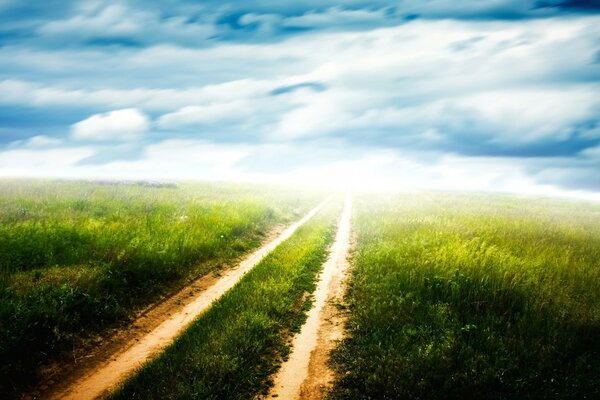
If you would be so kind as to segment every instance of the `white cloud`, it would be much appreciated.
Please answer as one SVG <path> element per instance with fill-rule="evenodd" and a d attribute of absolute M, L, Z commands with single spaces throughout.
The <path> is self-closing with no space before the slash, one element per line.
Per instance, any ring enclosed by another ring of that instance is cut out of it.
<path fill-rule="evenodd" d="M 65 177 L 149 179 L 156 178 L 216 180 L 239 178 L 239 172 L 235 170 L 235 164 L 252 154 L 252 147 L 243 145 L 226 145 L 197 140 L 165 140 L 146 147 L 138 159 L 112 161 L 102 164 L 87 164 L 81 162 L 97 153 L 97 151 L 107 149 L 98 146 L 70 147 L 55 149 L 36 149 L 18 148 L 0 152 L 0 176 L 42 176 Z"/>
<path fill-rule="evenodd" d="M 600 87 L 584 87 L 585 88 L 545 89 L 525 89 L 501 90 L 490 92 L 485 92 L 458 99 L 452 106 L 475 111 L 478 118 L 502 133 L 498 138 L 498 142 L 523 142 L 544 139 L 566 140 L 579 121 L 584 121 L 594 118 L 600 106 Z"/>
<path fill-rule="evenodd" d="M 182 127 L 216 123 L 221 122 L 229 122 L 249 117 L 255 111 L 256 105 L 246 101 L 232 101 L 234 102 L 209 104 L 205 106 L 186 106 L 172 113 L 166 114 L 160 117 L 157 123 L 159 127 L 167 129 L 177 129 Z"/>
<path fill-rule="evenodd" d="M 287 144 L 267 145 L 241 145 L 221 144 L 198 140 L 167 140 L 147 146 L 139 159 L 113 161 L 102 164 L 89 165 L 80 162 L 94 155 L 99 148 L 89 147 L 75 147 L 56 149 L 34 149 L 20 148 L 0 152 L 0 176 L 41 176 L 99 178 L 225 180 L 256 182 L 270 182 L 315 185 L 330 189 L 413 190 L 433 189 L 439 190 L 499 191 L 541 195 L 566 196 L 600 200 L 600 194 L 578 190 L 564 190 L 554 185 L 537 183 L 527 173 L 527 163 L 513 159 L 448 156 L 436 159 L 426 154 L 392 150 L 372 150 L 366 149 L 350 154 L 346 149 L 337 147 L 335 142 L 298 145 Z M 282 160 L 293 161 L 280 168 L 267 167 Z M 249 166 L 258 161 L 265 163 L 263 167 L 258 169 Z"/>
<path fill-rule="evenodd" d="M 87 157 L 91 156 L 94 152 L 93 148 L 82 147 L 78 148 L 35 149 L 23 148 L 0 151 L 0 176 L 17 176 L 21 177 L 40 176 L 76 176 L 76 169 L 73 168 L 76 163 Z"/>
<path fill-rule="evenodd" d="M 170 41 L 189 42 L 195 40 L 204 39 L 215 33 L 215 26 L 210 20 L 196 23 L 188 23 L 187 18 L 181 16 L 165 18 L 156 13 L 128 7 L 122 4 L 114 4 L 104 5 L 101 1 L 81 8 L 80 13 L 64 20 L 53 20 L 42 25 L 38 30 L 41 35 L 51 38 L 73 39 L 74 36 L 80 40 L 102 38 L 126 39 L 137 40 L 141 42 L 150 40 L 155 41 Z"/>
<path fill-rule="evenodd" d="M 582 134 L 582 137 L 589 139 L 600 139 L 600 122 L 593 127 Z"/>
<path fill-rule="evenodd" d="M 283 22 L 283 26 L 290 27 L 331 27 L 336 25 L 340 25 L 356 23 L 375 22 L 382 22 L 388 9 L 383 8 L 375 10 L 359 9 L 346 9 L 339 7 L 331 7 L 324 11 L 309 11 L 300 16 L 286 18 Z"/>
<path fill-rule="evenodd" d="M 239 18 L 238 22 L 242 25 L 250 25 L 257 24 L 259 28 L 262 33 L 268 33 L 272 31 L 279 25 L 280 25 L 283 18 L 276 14 L 264 14 L 248 13 Z"/>
<path fill-rule="evenodd" d="M 142 137 L 149 127 L 149 121 L 145 114 L 136 109 L 121 109 L 102 114 L 97 114 L 74 124 L 71 129 L 71 137 L 77 140 L 104 141 L 126 141 L 138 139 Z"/>
<path fill-rule="evenodd" d="M 91 107 L 103 107 L 126 108 L 134 106 L 140 107 L 146 110 L 161 111 L 170 111 L 192 105 L 209 105 L 213 103 L 224 103 L 246 98 L 255 98 L 264 96 L 275 86 L 284 85 L 291 80 L 287 78 L 270 80 L 244 79 L 196 87 L 172 88 L 150 88 L 142 87 L 131 89 L 74 89 L 58 86 L 41 85 L 30 81 L 12 79 L 0 80 L 0 104 L 16 104 L 36 106 Z"/>
<path fill-rule="evenodd" d="M 585 149 L 582 153 L 583 157 L 594 159 L 599 161 L 600 163 L 600 145 L 597 146 L 592 148 Z"/>
<path fill-rule="evenodd" d="M 280 120 L 277 126 L 270 135 L 273 139 L 285 140 L 303 137 L 316 137 L 323 136 L 342 127 L 346 121 L 354 116 L 352 106 L 357 95 L 339 90 L 332 90 L 322 93 L 316 93 L 305 90 L 295 92 L 290 95 L 291 102 L 299 105 L 281 116 Z M 367 99 L 361 99 L 360 103 L 362 103 Z"/>
<path fill-rule="evenodd" d="M 221 178 L 225 177 L 277 179 L 377 182 L 384 178 L 395 185 L 421 184 L 441 188 L 501 189 L 540 190 L 532 172 L 559 162 L 555 159 L 487 158 L 481 156 L 498 144 L 521 151 L 533 142 L 547 152 L 550 144 L 570 139 L 576 127 L 591 127 L 583 134 L 591 143 L 599 136 L 592 123 L 600 108 L 600 87 L 597 81 L 597 64 L 592 63 L 600 33 L 599 17 L 572 17 L 559 19 L 496 21 L 417 20 L 404 25 L 359 32 L 314 32 L 284 40 L 255 44 L 226 42 L 203 48 L 165 44 L 142 48 L 35 49 L 6 46 L 0 48 L 0 70 L 16 71 L 12 80 L 0 81 L 0 103 L 10 105 L 74 107 L 116 111 L 95 115 L 72 126 L 71 139 L 97 141 L 135 140 L 154 126 L 163 130 L 152 136 L 170 133 L 224 140 L 219 134 L 227 131 L 227 140 L 256 143 L 250 145 L 187 141 L 162 141 L 147 147 L 141 159 L 114 161 L 88 166 L 80 165 L 68 167 L 80 174 L 122 174 L 171 177 Z M 129 14 L 125 9 L 96 6 L 79 16 L 45 27 L 44 34 L 55 37 L 81 30 L 86 38 L 103 32 L 138 37 L 133 31 L 153 22 L 154 14 Z M 362 21 L 377 18 L 383 10 L 368 11 L 331 9 L 323 13 L 308 13 L 296 18 L 295 25 L 326 24 L 331 20 Z M 288 174 L 280 171 L 289 161 L 283 156 L 295 145 L 309 161 Z M 278 16 L 247 14 L 238 21 L 242 24 L 259 24 L 265 29 L 281 22 Z M 335 140 L 339 151 L 319 159 L 317 150 L 306 143 L 325 138 Z M 277 143 L 281 158 L 260 160 L 260 150 Z M 298 88 L 274 91 L 301 82 L 316 82 L 323 91 Z M 587 150 L 560 161 L 597 157 L 597 150 Z M 146 116 L 135 108 L 160 116 L 152 127 Z M 259 172 L 248 172 L 241 164 L 252 170 L 253 162 L 267 165 Z M 157 34 L 165 34 L 165 25 L 183 22 L 166 19 Z M 42 138 L 21 146 L 44 146 Z M 566 151 L 578 152 L 580 147 L 567 142 Z M 461 152 L 479 157 L 457 156 Z M 44 84 L 32 81 L 42 76 Z M 418 159 L 427 151 L 427 161 Z M 363 145 L 360 154 L 351 153 Z M 466 151 L 456 143 L 470 146 Z M 176 25 L 174 31 L 187 29 Z"/>
<path fill-rule="evenodd" d="M 131 161 L 119 161 L 104 165 L 101 169 L 107 173 L 118 174 L 121 170 L 134 176 L 149 177 L 199 179 L 232 179 L 231 170 L 235 164 L 250 155 L 252 151 L 250 147 L 243 145 L 234 145 L 220 144 L 199 140 L 168 140 L 147 146 L 142 159 Z"/>
<path fill-rule="evenodd" d="M 459 94 L 463 96 L 480 92 L 537 86 L 544 82 L 594 74 L 595 68 L 590 59 L 597 49 L 595 38 L 600 35 L 597 16 L 566 20 L 547 19 L 539 21 L 497 22 L 417 21 L 401 26 L 362 32 L 324 33 L 292 38 L 278 43 L 256 44 L 227 44 L 206 48 L 187 48 L 165 45 L 111 52 L 110 56 L 92 48 L 77 51 L 16 49 L 9 46 L 0 49 L 0 69 L 3 63 L 25 71 L 36 65 L 36 74 L 70 72 L 67 84 L 43 85 L 16 80 L 1 82 L 0 101 L 11 104 L 22 103 L 41 105 L 57 104 L 77 106 L 83 104 L 107 107 L 139 107 L 172 111 L 189 105 L 206 105 L 212 101 L 232 100 L 263 95 L 285 79 L 300 79 L 326 83 L 334 89 L 353 90 L 359 96 L 367 95 L 388 106 L 395 97 L 419 100 L 451 98 Z M 104 86 L 113 86 L 94 90 L 94 79 L 88 79 L 91 70 L 95 76 L 109 70 Z M 71 89 L 79 75 L 84 89 Z M 145 87 L 154 82 L 158 87 Z"/>
<path fill-rule="evenodd" d="M 39 148 L 44 149 L 55 147 L 64 146 L 64 141 L 60 139 L 43 135 L 38 135 L 29 138 L 25 140 L 19 140 L 11 142 L 10 145 L 11 148 L 22 148 L 35 149 Z"/>
<path fill-rule="evenodd" d="M 114 4 L 99 10 L 94 10 L 86 15 L 78 15 L 66 20 L 56 20 L 48 22 L 39 29 L 39 32 L 43 34 L 71 34 L 75 32 L 81 35 L 82 33 L 95 34 L 116 34 L 120 35 L 136 33 L 141 29 L 140 23 L 145 19 L 146 13 L 138 11 L 132 12 L 122 5 Z"/>

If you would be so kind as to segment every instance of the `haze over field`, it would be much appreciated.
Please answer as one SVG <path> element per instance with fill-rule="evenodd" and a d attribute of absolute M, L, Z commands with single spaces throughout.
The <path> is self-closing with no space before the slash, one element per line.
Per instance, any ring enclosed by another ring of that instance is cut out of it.
<path fill-rule="evenodd" d="M 383 1 L 202 1 L 55 1 L 31 2 L 0 0 L 0 176 L 94 177 L 314 182 L 373 186 L 506 191 L 600 197 L 600 5 L 597 0 Z"/>

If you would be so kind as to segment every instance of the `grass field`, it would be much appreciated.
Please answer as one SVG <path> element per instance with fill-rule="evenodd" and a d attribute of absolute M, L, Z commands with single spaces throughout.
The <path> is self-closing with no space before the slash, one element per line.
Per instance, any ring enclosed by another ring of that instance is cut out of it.
<path fill-rule="evenodd" d="M 126 321 L 133 311 L 157 299 L 159 295 L 191 278 L 211 272 L 232 263 L 247 251 L 258 246 L 274 225 L 298 219 L 321 199 L 321 195 L 313 192 L 297 193 L 274 188 L 222 184 L 204 185 L 200 184 L 156 185 L 110 182 L 94 183 L 59 181 L 34 181 L 0 180 L 0 366 L 0 392 L 7 393 L 24 383 L 33 381 L 38 363 L 47 361 L 64 349 L 74 347 L 91 334 L 119 322 Z"/>
<path fill-rule="evenodd" d="M 335 352 L 334 365 L 341 376 L 331 399 L 583 399 L 600 398 L 600 204 L 488 195 L 427 195 L 398 195 L 385 198 L 365 197 L 356 202 L 354 225 L 357 243 L 353 259 L 351 284 L 348 299 L 351 311 L 348 324 L 350 335 Z"/>
<path fill-rule="evenodd" d="M 287 336 L 300 326 L 310 305 L 309 293 L 314 292 L 316 276 L 327 256 L 327 250 L 335 232 L 334 228 L 341 209 L 341 202 L 337 201 L 329 205 L 262 261 L 203 315 L 169 348 L 159 357 L 145 366 L 138 375 L 129 380 L 112 399 L 250 399 L 268 389 L 268 378 L 276 369 L 278 360 L 288 352 Z"/>
<path fill-rule="evenodd" d="M 349 286 L 347 336 L 333 353 L 332 365 L 339 376 L 329 400 L 356 399 L 600 399 L 600 204 L 498 195 L 432 193 L 428 194 L 362 195 L 354 198 L 353 230 L 355 237 Z M 0 394 L 16 393 L 23 384 L 34 382 L 36 367 L 113 326 L 126 323 L 135 311 L 197 276 L 217 271 L 258 246 L 275 225 L 297 220 L 323 199 L 323 193 L 226 184 L 196 184 L 160 185 L 136 183 L 0 180 Z M 166 399 L 171 398 L 248 399 L 267 392 L 270 378 L 289 351 L 289 335 L 299 329 L 311 304 L 310 295 L 333 238 L 342 203 L 336 200 L 327 206 L 249 272 L 184 332 L 163 354 L 148 363 L 113 395 L 113 399 Z"/>

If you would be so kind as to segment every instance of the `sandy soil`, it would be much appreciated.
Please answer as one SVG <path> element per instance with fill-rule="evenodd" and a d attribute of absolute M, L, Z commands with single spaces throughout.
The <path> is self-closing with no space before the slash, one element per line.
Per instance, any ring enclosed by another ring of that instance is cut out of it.
<path fill-rule="evenodd" d="M 351 200 L 347 197 L 339 225 L 335 241 L 331 249 L 330 255 L 323 267 L 315 293 L 313 306 L 308 313 L 308 317 L 299 334 L 294 337 L 292 343 L 292 351 L 288 360 L 284 363 L 274 379 L 274 385 L 267 397 L 288 400 L 302 399 L 307 400 L 322 399 L 331 386 L 335 376 L 328 364 L 330 352 L 339 340 L 343 338 L 344 332 L 343 328 L 344 318 L 341 312 L 336 306 L 342 303 L 345 290 L 345 279 L 348 266 L 347 258 L 350 245 L 350 238 Z"/>
<path fill-rule="evenodd" d="M 247 257 L 235 268 L 229 270 L 219 277 L 211 275 L 200 278 L 168 299 L 148 309 L 129 327 L 115 333 L 112 338 L 78 360 L 77 365 L 64 375 L 58 374 L 50 381 L 42 384 L 40 389 L 29 398 L 54 399 L 74 399 L 81 400 L 103 398 L 145 362 L 159 354 L 163 350 L 194 320 L 202 313 L 208 309 L 212 303 L 238 282 L 243 276 L 319 211 L 332 198 L 327 198 L 300 220 L 287 228 L 275 238 Z"/>

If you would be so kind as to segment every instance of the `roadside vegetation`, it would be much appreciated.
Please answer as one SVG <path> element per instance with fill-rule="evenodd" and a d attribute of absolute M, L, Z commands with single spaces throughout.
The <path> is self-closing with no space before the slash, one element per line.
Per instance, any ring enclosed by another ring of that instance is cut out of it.
<path fill-rule="evenodd" d="M 85 182 L 4 180 L 0 185 L 0 393 L 10 394 L 23 384 L 34 382 L 37 366 L 50 360 L 64 350 L 78 346 L 94 334 L 129 319 L 135 311 L 158 299 L 163 294 L 196 277 L 235 263 L 242 255 L 259 245 L 273 226 L 298 219 L 323 198 L 317 193 L 293 193 L 275 188 L 220 184 L 171 184 L 124 182 Z"/>
<path fill-rule="evenodd" d="M 204 314 L 200 317 L 160 356 L 147 364 L 114 395 L 111 399 L 179 399 L 186 398 L 209 399 L 250 399 L 261 393 L 266 393 L 269 386 L 269 378 L 278 366 L 278 362 L 289 353 L 289 334 L 298 330 L 304 321 L 311 303 L 310 295 L 315 289 L 317 275 L 326 259 L 329 247 L 335 233 L 335 224 L 341 211 L 341 202 L 333 201 L 251 270 L 241 281 L 222 297 Z"/>
<path fill-rule="evenodd" d="M 357 202 L 354 229 L 357 236 L 348 301 L 350 305 L 349 336 L 335 351 L 333 364 L 340 376 L 331 399 L 588 399 L 600 397 L 600 204 L 489 195 L 433 194 L 365 198 Z"/>

